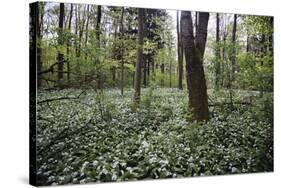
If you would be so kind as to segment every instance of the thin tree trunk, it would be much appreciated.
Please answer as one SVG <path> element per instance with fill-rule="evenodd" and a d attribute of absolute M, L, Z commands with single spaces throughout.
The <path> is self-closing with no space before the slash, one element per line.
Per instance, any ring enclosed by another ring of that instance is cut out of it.
<path fill-rule="evenodd" d="M 235 13 L 234 16 L 233 28 L 232 35 L 232 42 L 233 48 L 232 48 L 233 50 L 231 56 L 232 54 L 232 74 L 234 75 L 236 68 L 235 69 L 236 65 L 236 45 L 235 47 L 236 43 L 236 38 L 237 22 L 237 16 Z"/>
<path fill-rule="evenodd" d="M 215 65 L 215 88 L 218 89 L 219 89 L 220 85 L 220 76 L 221 72 L 220 67 L 221 67 L 220 62 L 220 38 L 219 33 L 220 35 L 220 29 L 219 31 L 220 24 L 219 13 L 217 13 L 216 16 L 216 47 L 215 52 L 216 56 Z"/>
<path fill-rule="evenodd" d="M 60 3 L 60 7 L 59 24 L 58 41 L 58 45 L 62 46 L 64 43 L 63 36 L 63 32 L 64 16 L 64 3 Z M 64 57 L 63 53 L 60 51 L 59 50 L 57 58 L 58 62 L 58 85 L 61 89 L 62 88 L 63 82 L 63 71 Z"/>
<path fill-rule="evenodd" d="M 164 87 L 164 78 L 163 78 L 165 71 L 165 66 L 163 62 L 160 66 L 161 72 L 161 86 Z"/>
<path fill-rule="evenodd" d="M 124 8 L 123 6 L 121 12 L 120 27 L 120 31 L 122 43 L 121 44 L 121 50 L 120 48 L 121 52 L 121 85 L 120 83 L 121 90 L 121 94 L 123 97 L 124 89 L 124 56 L 123 58 L 124 54 L 124 48 L 123 39 L 124 35 L 123 22 L 124 12 Z"/>
<path fill-rule="evenodd" d="M 113 47 L 112 58 L 114 59 L 118 59 L 117 57 L 116 50 L 117 52 L 117 47 L 116 43 L 117 44 L 116 40 L 117 40 L 118 24 L 118 18 L 117 18 L 113 21 L 113 25 L 115 25 L 114 32 L 114 38 Z M 115 87 L 116 83 L 115 84 L 116 80 L 116 67 L 114 64 L 111 69 L 112 77 L 112 86 Z"/>
<path fill-rule="evenodd" d="M 42 8 L 42 4 L 43 3 L 39 2 L 35 4 L 36 8 L 35 15 L 35 24 L 36 30 L 35 28 L 36 38 L 36 54 L 37 70 L 37 74 L 42 71 L 42 52 L 41 43 L 42 37 L 40 23 L 40 16 L 41 18 L 41 23 L 43 22 L 42 17 L 43 13 Z M 39 75 L 37 75 L 37 88 L 40 88 L 42 83 L 41 76 Z M 40 15 L 41 13 L 41 17 Z"/>
<path fill-rule="evenodd" d="M 231 62 L 231 71 L 227 74 L 229 74 L 229 87 L 230 103 L 230 108 L 233 109 L 233 96 L 232 83 L 234 80 L 234 76 L 236 69 L 236 38 L 237 22 L 237 16 L 235 13 L 234 16 L 233 26 L 232 35 L 232 45 Z"/>
<path fill-rule="evenodd" d="M 172 61 L 170 57 L 169 60 L 169 87 L 172 88 Z M 171 51 L 171 49 L 168 50 Z M 171 53 L 168 54 L 171 55 Z"/>
<path fill-rule="evenodd" d="M 100 40 L 101 26 L 100 28 L 101 20 L 101 7 L 100 4 L 97 8 L 97 16 L 96 33 L 96 40 L 97 42 L 96 47 L 98 51 L 100 48 Z M 97 73 L 97 89 L 101 89 L 102 87 L 101 79 L 100 66 L 100 62 L 99 55 L 98 53 L 96 57 Z"/>
<path fill-rule="evenodd" d="M 198 16 L 198 29 L 197 29 L 195 41 L 194 40 L 193 27 L 191 15 L 191 11 L 182 11 L 181 14 L 182 38 L 183 46 L 185 53 L 186 65 L 187 63 L 186 70 L 186 74 L 187 82 L 189 93 L 189 106 L 193 114 L 194 119 L 198 121 L 205 121 L 209 120 L 208 101 L 206 82 L 204 72 L 203 63 L 203 59 L 205 48 L 207 36 L 207 29 L 209 17 L 209 13 L 199 13 Z"/>
<path fill-rule="evenodd" d="M 143 58 L 143 45 L 144 27 L 144 9 L 140 8 L 138 8 L 138 41 L 137 56 L 136 65 L 135 76 L 134 91 L 135 89 L 134 98 L 134 102 L 137 106 L 140 102 L 141 84 L 141 70 Z"/>
<path fill-rule="evenodd" d="M 273 55 L 273 41 L 274 43 L 273 39 L 273 35 L 274 31 L 272 31 L 272 33 L 269 37 L 269 49 L 270 55 L 274 56 Z M 270 19 L 270 23 L 272 30 L 274 27 L 274 23 L 273 25 L 274 20 L 272 16 Z"/>
<path fill-rule="evenodd" d="M 86 50 L 85 55 L 85 60 L 86 62 L 88 57 L 87 50 L 88 36 L 88 30 L 90 15 L 90 5 L 87 5 L 87 15 L 85 29 L 85 46 Z"/>
<path fill-rule="evenodd" d="M 266 46 L 265 41 L 266 41 L 265 37 L 265 34 L 262 34 L 261 41 L 260 56 L 261 60 L 260 61 L 260 65 L 262 68 L 264 64 L 263 59 L 266 52 L 266 49 L 265 44 Z M 263 97 L 263 86 L 261 82 L 260 85 L 261 83 L 260 88 L 260 92 L 259 96 L 262 97 Z"/>
<path fill-rule="evenodd" d="M 145 89 L 147 86 L 147 62 L 148 54 L 146 53 L 147 54 L 143 54 L 143 62 L 142 66 L 143 70 L 143 85 Z M 143 30 L 143 34 L 144 38 L 146 35 L 146 38 L 148 33 L 146 25 L 145 24 Z M 146 16 L 145 18 L 146 12 L 146 10 L 144 10 L 144 21 L 146 21 Z"/>
<path fill-rule="evenodd" d="M 145 89 L 147 86 L 147 54 L 143 54 L 143 85 Z"/>
<path fill-rule="evenodd" d="M 80 61 L 79 63 L 80 59 L 79 60 L 80 56 L 80 52 L 79 45 L 78 43 L 79 43 L 79 39 L 77 40 L 76 38 L 75 43 L 75 50 L 76 62 L 77 60 L 76 65 L 76 72 L 78 76 L 78 81 L 80 77 L 79 78 L 80 72 Z M 79 38 L 79 26 L 80 18 L 78 15 L 80 14 L 79 11 L 79 5 L 77 4 L 75 8 L 75 34 L 77 38 Z"/>
<path fill-rule="evenodd" d="M 197 33 L 198 27 L 198 12 L 195 12 L 195 25 L 194 23 L 195 27 L 194 25 L 195 29 L 195 33 Z"/>
<path fill-rule="evenodd" d="M 67 63 L 67 77 L 68 85 L 70 85 L 70 70 L 71 72 L 70 67 L 70 62 L 69 58 L 70 50 L 71 41 L 69 40 L 68 39 L 67 46 L 67 58 L 68 56 Z M 71 4 L 70 11 L 69 19 L 68 28 L 69 32 L 71 32 L 72 15 L 73 13 L 73 4 Z"/>
<path fill-rule="evenodd" d="M 183 89 L 182 81 L 183 77 L 183 58 L 182 47 L 181 36 L 181 32 L 179 20 L 179 11 L 177 11 L 177 34 L 178 46 L 178 50 L 177 48 L 178 52 L 178 89 L 181 90 Z"/>

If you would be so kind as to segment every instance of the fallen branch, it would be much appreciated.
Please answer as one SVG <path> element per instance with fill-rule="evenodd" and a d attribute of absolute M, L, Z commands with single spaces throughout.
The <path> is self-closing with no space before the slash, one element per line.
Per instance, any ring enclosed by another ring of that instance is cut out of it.
<path fill-rule="evenodd" d="M 227 102 L 225 103 L 218 103 L 208 104 L 208 106 L 215 106 L 230 105 L 251 105 L 251 103 L 249 102 L 237 102 L 233 103 Z"/>
<path fill-rule="evenodd" d="M 82 94 L 86 92 L 85 91 L 81 92 L 78 96 L 74 97 L 64 96 L 65 97 L 53 98 L 40 101 L 37 102 L 37 104 L 42 104 L 43 103 L 55 101 L 62 100 L 77 99 L 79 99 Z"/>
<path fill-rule="evenodd" d="M 43 70 L 43 71 L 36 73 L 39 75 L 44 74 L 49 72 L 53 72 L 54 70 L 54 66 L 59 64 L 58 63 L 57 61 L 56 63 L 52 64 L 47 70 Z"/>
<path fill-rule="evenodd" d="M 53 64 L 46 70 L 41 71 L 37 73 L 39 75 L 44 74 L 50 72 L 52 72 L 53 74 L 54 70 L 54 66 L 55 66 L 62 62 L 63 63 L 67 62 L 64 60 L 62 61 L 60 61 Z"/>

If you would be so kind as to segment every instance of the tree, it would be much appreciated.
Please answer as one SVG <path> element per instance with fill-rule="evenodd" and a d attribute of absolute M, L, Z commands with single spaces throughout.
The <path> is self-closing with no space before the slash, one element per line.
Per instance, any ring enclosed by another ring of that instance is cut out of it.
<path fill-rule="evenodd" d="M 96 44 L 97 42 L 96 46 L 98 52 L 100 49 L 100 42 L 101 26 L 101 7 L 100 4 L 97 8 L 97 15 L 96 32 Z M 101 89 L 102 88 L 101 83 L 102 85 L 101 78 L 101 74 L 99 68 L 100 70 L 100 65 L 99 52 L 96 56 L 97 73 L 97 89 Z"/>
<path fill-rule="evenodd" d="M 124 43 L 123 45 L 124 41 L 123 43 L 124 33 L 123 22 L 124 12 L 124 8 L 123 6 L 121 12 L 120 27 L 120 34 L 122 42 L 121 43 L 121 47 L 120 52 L 121 50 L 120 54 L 121 52 L 121 81 L 120 85 L 121 89 L 121 94 L 123 97 L 124 89 L 124 56 L 123 58 L 124 54 Z"/>
<path fill-rule="evenodd" d="M 64 43 L 63 32 L 64 14 L 64 3 L 60 3 L 60 7 L 59 22 L 58 39 L 58 43 L 59 47 L 62 47 Z M 62 88 L 63 80 L 63 70 L 64 60 L 64 56 L 61 50 L 60 48 L 57 56 L 58 66 L 58 85 L 61 89 Z"/>
<path fill-rule="evenodd" d="M 40 88 L 42 84 L 40 83 L 42 82 L 41 75 L 38 74 L 39 73 L 42 71 L 42 47 L 41 49 L 42 36 L 43 18 L 44 6 L 42 2 L 39 2 L 33 5 L 36 7 L 35 14 L 35 24 L 36 46 L 36 54 L 37 70 L 37 87 Z"/>
<path fill-rule="evenodd" d="M 232 74 L 236 73 L 235 72 L 236 62 L 236 38 L 237 22 L 237 14 L 234 14 L 233 26 L 232 37 L 232 46 L 233 44 L 231 57 L 232 67 Z"/>
<path fill-rule="evenodd" d="M 234 80 L 234 76 L 236 69 L 235 71 L 236 63 L 236 39 L 237 21 L 237 16 L 238 15 L 234 14 L 233 28 L 232 33 L 232 51 L 230 55 L 231 61 L 231 71 L 228 71 L 229 84 L 228 85 L 230 101 L 230 108 L 233 109 L 233 97 L 232 84 Z"/>
<path fill-rule="evenodd" d="M 207 29 L 209 17 L 209 13 L 204 13 L 200 12 L 198 15 L 198 28 L 196 31 L 196 35 L 194 38 L 192 20 L 190 11 L 181 11 L 181 17 L 182 39 L 186 62 L 186 73 L 187 83 L 189 94 L 189 106 L 193 114 L 194 119 L 200 121 L 206 121 L 209 119 L 208 102 L 207 90 L 206 83 L 203 66 L 203 59 L 205 48 L 207 36 Z"/>
<path fill-rule="evenodd" d="M 137 106 L 138 105 L 140 101 L 141 83 L 141 70 L 143 58 L 143 45 L 144 27 L 144 9 L 140 8 L 138 10 L 138 30 L 137 55 L 135 70 L 135 74 L 134 91 L 135 89 L 134 96 L 134 102 Z"/>
<path fill-rule="evenodd" d="M 72 40 L 68 39 L 67 44 L 67 58 L 68 56 L 67 63 L 67 77 L 68 85 L 70 85 L 70 62 L 69 57 L 70 51 L 71 41 Z M 71 33 L 72 15 L 73 17 L 73 4 L 70 4 L 71 7 L 70 8 L 68 27 L 69 32 Z"/>
<path fill-rule="evenodd" d="M 178 48 L 177 46 L 178 54 L 178 89 L 181 90 L 183 89 L 182 83 L 183 75 L 183 50 L 182 46 L 181 31 L 180 26 L 181 28 L 179 21 L 179 11 L 177 11 L 177 32 Z"/>
<path fill-rule="evenodd" d="M 216 39 L 215 56 L 216 56 L 215 59 L 215 87 L 217 90 L 220 86 L 220 79 L 221 69 L 220 60 L 221 62 L 220 55 L 220 20 L 219 13 L 217 13 L 216 16 Z"/>

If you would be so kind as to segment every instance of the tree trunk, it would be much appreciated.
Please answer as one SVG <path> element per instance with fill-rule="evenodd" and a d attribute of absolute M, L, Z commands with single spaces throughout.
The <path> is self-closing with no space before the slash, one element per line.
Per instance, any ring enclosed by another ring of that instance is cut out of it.
<path fill-rule="evenodd" d="M 79 57 L 80 59 L 80 50 L 78 42 L 79 44 L 79 28 L 80 16 L 77 15 L 81 14 L 79 12 L 79 6 L 80 5 L 76 4 L 75 11 L 75 34 L 77 38 L 75 41 L 75 50 L 76 62 L 77 60 L 76 64 L 76 68 L 77 78 L 79 81 L 80 77 L 80 62 L 78 61 L 80 61 Z"/>
<path fill-rule="evenodd" d="M 220 32 L 219 28 L 220 26 L 220 20 L 218 12 L 216 15 L 216 41 L 215 56 L 216 56 L 215 63 L 215 88 L 218 89 L 219 89 L 220 85 L 220 76 L 221 72 L 220 67 L 221 67 L 220 62 L 220 34 L 219 36 Z"/>
<path fill-rule="evenodd" d="M 177 48 L 178 52 L 178 88 L 179 90 L 183 90 L 182 80 L 183 78 L 183 55 L 181 36 L 181 32 L 179 20 L 179 11 L 177 11 L 177 34 L 178 46 L 178 50 Z"/>
<path fill-rule="evenodd" d="M 161 86 L 164 87 L 164 78 L 163 78 L 165 70 L 165 66 L 163 62 L 160 66 L 161 72 Z"/>
<path fill-rule="evenodd" d="M 233 95 L 232 84 L 234 80 L 234 76 L 236 69 L 236 38 L 237 22 L 237 16 L 238 15 L 234 14 L 233 28 L 232 33 L 232 45 L 231 62 L 231 70 L 232 71 L 228 72 L 229 82 L 228 86 L 230 99 L 230 108 L 233 109 Z"/>
<path fill-rule="evenodd" d="M 206 82 L 204 73 L 203 64 L 203 59 L 205 48 L 206 41 L 207 37 L 207 29 L 209 17 L 209 13 L 199 13 L 198 16 L 198 29 L 197 29 L 195 41 L 194 42 L 193 27 L 192 20 L 190 11 L 182 11 L 181 15 L 182 37 L 183 47 L 185 52 L 186 66 L 186 74 L 187 82 L 189 93 L 189 106 L 193 115 L 194 119 L 198 121 L 205 121 L 209 120 L 208 101 Z"/>
<path fill-rule="evenodd" d="M 61 46 L 64 44 L 63 33 L 64 16 L 64 3 L 60 3 L 60 8 L 59 23 L 58 40 L 58 45 Z M 58 64 L 58 85 L 61 89 L 62 88 L 63 82 L 63 71 L 64 57 L 63 53 L 60 51 L 59 50 L 57 58 Z"/>
<path fill-rule="evenodd" d="M 274 43 L 273 39 L 273 35 L 274 31 L 272 31 L 272 33 L 269 37 L 269 49 L 270 55 L 274 56 L 273 55 L 273 41 Z M 273 17 L 272 16 L 270 19 L 270 25 L 273 30 L 274 27 L 273 23 L 274 21 Z"/>
<path fill-rule="evenodd" d="M 35 12 L 35 33 L 36 37 L 35 42 L 36 40 L 36 54 L 37 70 L 37 74 L 41 72 L 42 70 L 42 52 L 41 43 L 42 38 L 41 25 L 43 26 L 43 6 L 41 2 L 39 2 L 35 4 L 36 9 Z M 40 88 L 42 83 L 41 76 L 39 75 L 37 75 L 37 88 Z"/>
<path fill-rule="evenodd" d="M 86 49 L 85 56 L 85 61 L 87 61 L 88 57 L 87 51 L 88 37 L 88 30 L 90 15 L 90 5 L 87 5 L 87 15 L 85 29 L 85 44 L 84 45 Z"/>
<path fill-rule="evenodd" d="M 101 7 L 100 4 L 97 8 L 97 16 L 96 33 L 96 40 L 97 42 L 96 47 L 99 52 L 100 46 L 100 40 L 101 26 L 100 28 L 101 20 Z M 100 63 L 99 54 L 97 54 L 96 57 L 97 73 L 97 89 L 101 89 L 102 87 L 100 68 Z"/>
<path fill-rule="evenodd" d="M 236 38 L 237 22 L 237 16 L 235 13 L 234 16 L 233 28 L 232 35 L 232 46 L 233 44 L 232 52 L 231 57 L 232 55 L 232 75 L 233 73 L 232 78 L 234 74 L 236 69 L 235 66 L 236 68 L 236 45 L 235 47 L 236 43 Z"/>
<path fill-rule="evenodd" d="M 137 57 L 135 70 L 135 74 L 134 91 L 135 89 L 134 98 L 134 102 L 137 106 L 140 102 L 141 82 L 141 70 L 143 58 L 143 47 L 144 21 L 144 9 L 140 8 L 138 8 L 138 38 Z"/>
<path fill-rule="evenodd" d="M 147 54 L 143 54 L 143 85 L 145 89 L 147 86 Z"/>
<path fill-rule="evenodd" d="M 148 55 L 147 51 L 144 55 L 143 53 L 142 69 L 143 67 L 143 85 L 145 89 L 147 86 L 147 63 L 148 59 Z M 146 37 L 148 36 L 148 31 L 146 25 L 144 25 L 143 30 L 143 36 Z M 146 22 L 146 10 L 144 10 L 144 19 L 143 17 L 144 21 L 142 22 Z"/>
<path fill-rule="evenodd" d="M 67 45 L 67 58 L 68 56 L 67 63 L 67 77 L 68 85 L 70 85 L 70 62 L 69 58 L 70 48 L 71 42 L 72 41 L 68 40 Z M 68 28 L 69 32 L 71 32 L 72 15 L 73 13 L 73 4 L 71 4 L 70 11 L 69 19 Z"/>
<path fill-rule="evenodd" d="M 121 13 L 120 26 L 120 30 L 121 40 L 122 40 L 120 52 L 121 54 L 121 85 L 120 83 L 121 90 L 121 94 L 123 97 L 124 89 L 124 56 L 123 58 L 124 54 L 124 49 L 123 38 L 124 34 L 123 23 L 124 11 L 124 7 L 122 7 Z"/>
<path fill-rule="evenodd" d="M 261 44 L 260 51 L 260 59 L 261 57 L 260 62 L 260 66 L 263 67 L 264 65 L 263 59 L 266 52 L 266 48 L 265 44 L 266 45 L 265 43 L 266 39 L 265 34 L 262 34 L 261 38 L 261 42 L 260 46 Z M 260 88 L 260 92 L 259 96 L 262 97 L 263 97 L 263 85 L 261 82 L 260 85 L 261 83 Z"/>
<path fill-rule="evenodd" d="M 116 50 L 117 52 L 117 47 L 116 43 L 117 45 L 116 39 L 117 41 L 118 25 L 118 19 L 120 18 L 116 18 L 113 22 L 114 27 L 115 25 L 114 32 L 114 37 L 113 48 L 112 57 L 113 59 L 117 59 L 117 55 Z M 112 87 L 115 87 L 116 83 L 115 84 L 116 80 L 116 67 L 114 64 L 111 68 L 112 76 Z"/>

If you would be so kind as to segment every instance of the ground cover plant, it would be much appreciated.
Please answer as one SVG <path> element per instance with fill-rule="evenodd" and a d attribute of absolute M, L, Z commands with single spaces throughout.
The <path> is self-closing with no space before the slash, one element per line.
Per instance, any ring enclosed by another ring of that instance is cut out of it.
<path fill-rule="evenodd" d="M 169 178 L 257 172 L 273 171 L 273 146 L 272 139 L 273 135 L 272 116 L 272 93 L 265 94 L 263 98 L 254 98 L 255 102 L 251 104 L 237 104 L 231 112 L 228 105 L 215 106 L 211 109 L 212 117 L 208 123 L 202 123 L 194 121 L 187 115 L 189 110 L 186 106 L 187 100 L 184 92 L 180 92 L 176 89 L 144 89 L 144 99 L 140 108 L 135 108 L 131 101 L 132 90 L 126 90 L 122 98 L 119 91 L 112 89 L 98 93 L 93 90 L 73 90 L 69 89 L 50 92 L 40 91 L 38 97 L 38 133 L 37 137 L 38 143 L 38 176 L 42 184 L 53 185 L 59 184 L 114 181 L 150 179 L 155 178 Z M 237 97 L 234 101 L 239 101 L 249 97 L 249 92 L 237 91 Z M 68 97 L 69 93 L 80 98 L 44 102 L 46 99 Z M 257 92 L 251 92 L 250 96 L 255 96 Z"/>

